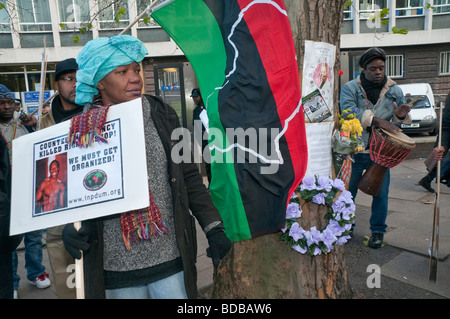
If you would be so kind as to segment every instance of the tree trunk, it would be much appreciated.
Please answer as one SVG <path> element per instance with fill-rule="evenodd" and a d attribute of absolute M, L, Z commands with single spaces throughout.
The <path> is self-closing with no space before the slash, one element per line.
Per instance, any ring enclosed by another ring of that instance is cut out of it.
<path fill-rule="evenodd" d="M 351 298 L 352 294 L 347 278 L 346 264 L 344 258 L 344 246 L 336 246 L 331 252 L 326 255 L 315 256 L 303 255 L 290 248 L 288 244 L 280 241 L 280 233 L 264 236 L 246 241 L 234 243 L 230 253 L 221 262 L 215 274 L 214 284 L 212 290 L 212 298 L 227 299 L 326 299 Z M 327 221 L 324 217 L 327 212 L 327 207 L 310 202 L 302 204 L 302 211 L 301 226 L 305 229 L 309 229 L 314 226 L 321 230 L 326 227 Z"/>
<path fill-rule="evenodd" d="M 277 298 L 292 299 L 304 299 L 351 298 L 352 294 L 347 278 L 346 264 L 344 258 L 344 246 L 337 246 L 327 254 L 313 257 L 296 252 L 280 239 L 281 232 L 250 240 L 234 243 L 229 254 L 221 262 L 214 275 L 214 282 L 211 293 L 213 298 L 230 299 L 273 299 Z M 302 72 L 305 40 L 331 43 L 337 47 L 337 53 L 334 79 L 338 79 L 339 63 L 340 39 L 343 20 L 343 10 L 346 0 L 333 1 L 323 0 L 284 0 L 290 21 L 297 53 L 301 78 Z M 322 229 L 326 227 L 327 222 L 324 217 L 327 211 L 326 207 L 309 202 L 303 203 L 301 225 L 305 230 L 309 230 L 312 226 Z M 335 84 L 335 101 L 338 95 L 338 80 Z"/>

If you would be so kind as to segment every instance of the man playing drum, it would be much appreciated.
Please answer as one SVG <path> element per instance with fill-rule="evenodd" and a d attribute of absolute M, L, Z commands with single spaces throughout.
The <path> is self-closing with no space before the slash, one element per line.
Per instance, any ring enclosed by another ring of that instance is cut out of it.
<path fill-rule="evenodd" d="M 368 150 L 372 125 L 393 133 L 401 131 L 393 122 L 411 123 L 410 106 L 405 103 L 405 99 L 402 91 L 393 80 L 386 76 L 385 71 L 386 56 L 384 50 L 377 48 L 371 48 L 363 53 L 359 61 L 362 71 L 358 78 L 347 83 L 342 88 L 340 98 L 340 105 L 341 111 L 351 108 L 357 110 L 356 117 L 360 120 L 364 130 L 363 134 L 366 150 L 354 155 L 349 190 L 355 199 L 358 191 L 357 185 L 364 171 L 369 168 L 372 161 Z M 382 247 L 384 234 L 387 228 L 386 221 L 388 206 L 388 199 L 390 179 L 389 169 L 383 180 L 379 194 L 372 198 L 372 209 L 370 221 L 371 236 L 368 245 L 372 248 L 378 248 Z"/>

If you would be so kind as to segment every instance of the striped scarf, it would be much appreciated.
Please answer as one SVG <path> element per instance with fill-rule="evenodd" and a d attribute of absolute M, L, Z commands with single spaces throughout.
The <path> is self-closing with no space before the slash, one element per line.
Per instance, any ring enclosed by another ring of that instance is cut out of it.
<path fill-rule="evenodd" d="M 127 251 L 131 249 L 131 244 L 139 241 L 146 240 L 151 241 L 152 237 L 156 238 L 162 234 L 167 233 L 168 229 L 162 219 L 158 208 L 149 189 L 150 206 L 146 208 L 127 212 L 120 215 L 122 234 Z"/>
<path fill-rule="evenodd" d="M 68 140 L 71 146 L 75 145 L 82 148 L 86 148 L 93 145 L 95 141 L 99 142 L 106 143 L 108 142 L 101 136 L 101 131 L 106 121 L 108 111 L 111 105 L 106 105 L 102 107 L 95 107 L 86 112 L 71 119 L 71 123 L 70 130 L 68 136 Z"/>

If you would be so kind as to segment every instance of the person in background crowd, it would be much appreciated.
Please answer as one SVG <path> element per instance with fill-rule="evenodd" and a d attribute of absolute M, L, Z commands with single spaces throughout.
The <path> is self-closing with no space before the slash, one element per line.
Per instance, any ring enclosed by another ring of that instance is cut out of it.
<path fill-rule="evenodd" d="M 10 224 L 10 212 L 11 190 L 11 168 L 9 156 L 9 150 L 6 142 L 2 137 L 0 140 L 0 282 L 2 283 L 0 286 L 0 299 L 13 299 L 14 295 L 13 280 L 13 271 L 12 254 L 19 245 L 23 237 L 22 235 L 10 236 L 9 228 Z M 0 104 L 3 103 L 3 99 L 0 95 Z"/>
<path fill-rule="evenodd" d="M 445 103 L 445 107 L 443 111 L 442 126 L 442 131 L 438 134 L 441 134 L 441 143 L 442 145 L 440 149 L 438 147 L 438 141 L 436 141 L 435 147 L 432 154 L 433 158 L 437 161 L 442 160 L 446 157 L 448 158 L 448 153 L 450 137 L 450 92 L 447 96 Z M 437 166 L 434 166 L 427 175 L 420 180 L 418 184 L 430 192 L 434 193 L 435 191 L 431 186 L 431 182 L 436 178 L 437 172 Z M 450 168 L 446 168 L 449 166 L 443 165 L 443 173 L 442 180 L 447 182 L 447 186 L 450 186 Z"/>
<path fill-rule="evenodd" d="M 23 115 L 21 122 L 16 120 L 14 116 L 16 108 L 14 97 L 11 91 L 3 85 L 0 85 L 0 129 L 2 137 L 6 143 L 9 151 L 10 159 L 12 163 L 12 142 L 13 140 L 29 133 L 29 130 L 22 123 L 30 125 L 36 124 L 36 119 L 30 115 Z M 30 284 L 42 289 L 51 286 L 49 275 L 45 272 L 45 267 L 42 263 L 42 242 L 43 230 L 29 232 L 24 234 L 25 256 L 25 267 L 27 271 L 27 278 Z M 16 299 L 20 278 L 17 273 L 18 261 L 17 252 L 15 249 L 12 254 L 13 266 L 14 296 Z"/>
<path fill-rule="evenodd" d="M 195 128 L 195 121 L 200 121 L 202 126 L 202 136 L 201 141 L 198 141 L 201 146 L 202 150 L 202 155 L 204 158 L 205 168 L 209 185 L 211 182 L 211 173 L 210 154 L 208 146 L 208 140 L 205 134 L 207 130 L 200 116 L 203 112 L 207 119 L 206 110 L 199 88 L 194 88 L 191 93 L 191 96 L 196 106 L 193 112 L 193 124 Z"/>

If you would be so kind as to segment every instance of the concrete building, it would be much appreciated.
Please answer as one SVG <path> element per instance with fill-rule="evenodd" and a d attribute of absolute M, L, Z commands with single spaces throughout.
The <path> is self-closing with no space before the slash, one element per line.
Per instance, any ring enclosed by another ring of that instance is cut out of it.
<path fill-rule="evenodd" d="M 38 91 L 40 87 L 40 75 L 43 47 L 46 47 L 47 61 L 46 90 L 53 90 L 54 70 L 57 62 L 70 57 L 76 57 L 84 44 L 92 38 L 117 35 L 144 11 L 151 0 L 0 0 L 0 83 L 5 84 L 26 102 L 24 92 Z M 356 0 L 346 9 L 341 48 L 341 68 L 344 72 L 343 83 L 354 78 L 360 72 L 357 63 L 360 54 L 369 47 L 376 46 L 384 47 L 388 55 L 388 72 L 398 83 L 429 82 L 436 94 L 447 94 L 450 90 L 450 0 Z M 142 18 L 126 32 L 141 39 L 149 50 L 149 56 L 141 63 L 146 93 L 160 95 L 177 110 L 183 126 L 190 127 L 192 123 L 192 111 L 194 106 L 189 93 L 197 85 L 193 69 L 181 51 L 165 31 L 148 18 Z M 394 34 L 390 31 L 395 26 L 409 31 L 406 35 Z M 36 95 L 28 94 L 27 97 L 36 99 Z M 388 8 L 389 12 L 384 16 L 387 11 L 381 8 Z"/>
<path fill-rule="evenodd" d="M 346 9 L 344 14 L 345 18 L 341 43 L 341 68 L 344 72 L 343 82 L 353 79 L 361 72 L 358 63 L 361 53 L 369 47 L 382 47 L 388 55 L 387 65 L 387 73 L 399 84 L 425 82 L 430 84 L 435 94 L 447 95 L 450 90 L 450 0 L 356 0 Z M 407 34 L 397 34 L 391 31 L 395 26 L 398 30 L 407 29 Z"/>

